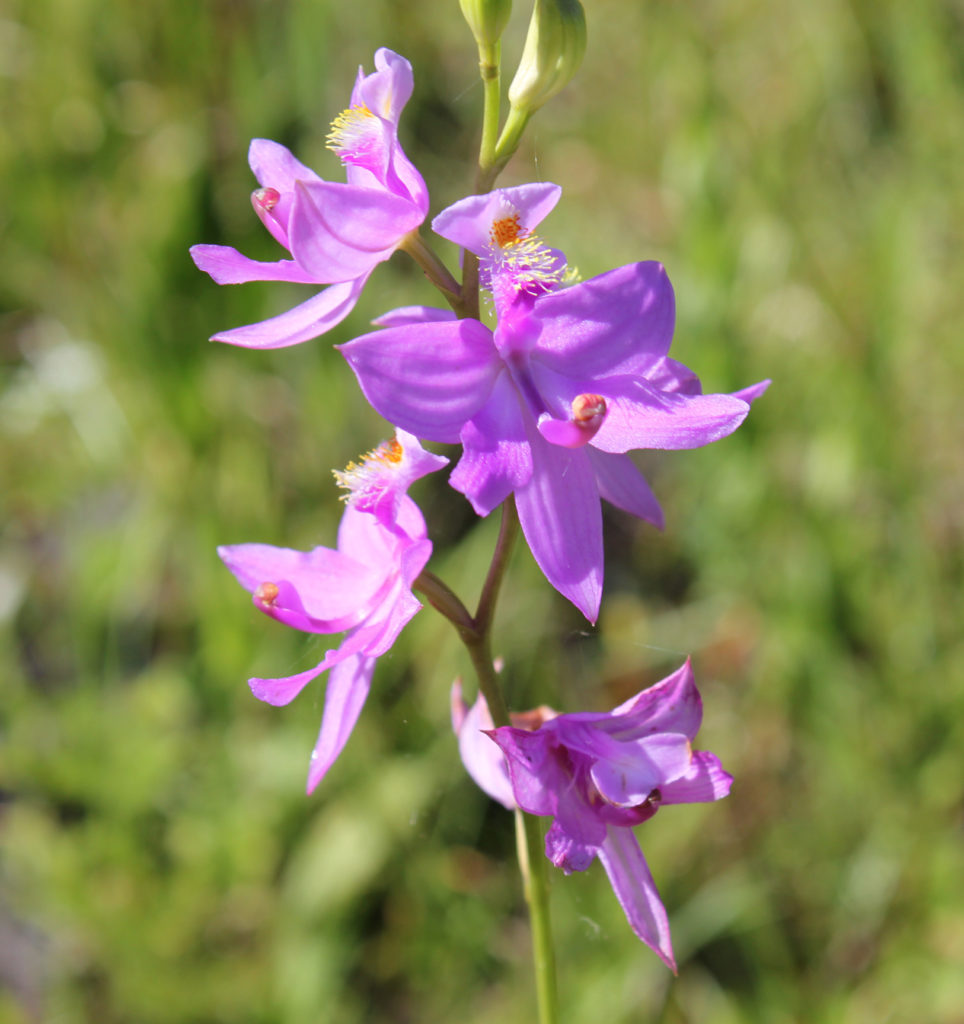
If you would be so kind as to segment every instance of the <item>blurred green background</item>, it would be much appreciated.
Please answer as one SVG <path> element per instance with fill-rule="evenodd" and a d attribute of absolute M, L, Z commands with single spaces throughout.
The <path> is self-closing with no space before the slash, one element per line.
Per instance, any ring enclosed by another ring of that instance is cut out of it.
<path fill-rule="evenodd" d="M 346 101 L 357 66 L 386 44 L 411 58 L 417 79 L 401 138 L 431 187 L 433 214 L 468 190 L 481 100 L 473 48 L 454 0 L 353 2 L 8 0 L 0 18 L 3 177 L 0 372 L 2 747 L 0 751 L 0 1022 L 274 1024 L 384 1022 L 519 1024 L 534 1019 L 526 920 L 512 861 L 511 819 L 464 777 L 448 727 L 448 686 L 468 666 L 450 629 L 428 609 L 378 666 L 373 696 L 341 760 L 310 800 L 302 788 L 324 694 L 320 681 L 285 710 L 254 701 L 244 680 L 308 668 L 325 645 L 260 617 L 214 555 L 217 543 L 331 544 L 340 510 L 330 472 L 387 436 L 331 344 L 363 331 L 371 315 L 434 296 L 406 258 L 379 267 L 354 315 L 324 340 L 266 354 L 207 344 L 209 334 L 287 309 L 311 291 L 277 284 L 219 288 L 190 264 L 188 245 L 215 241 L 270 260 L 277 250 L 250 210 L 246 148 L 253 135 L 281 140 L 325 176 L 339 174 L 323 135 Z M 678 292 L 676 354 L 714 391 L 774 379 L 737 435 L 703 450 L 641 457 L 669 519 L 664 535 L 616 513 L 607 519 L 607 595 L 595 630 L 544 583 L 523 550 L 515 557 L 498 624 L 513 704 L 605 709 L 692 656 L 707 708 L 702 738 L 738 780 L 724 803 L 667 809 L 638 831 L 670 913 L 681 970 L 676 980 L 633 938 L 600 868 L 553 883 L 564 1018 L 574 1023 L 964 1022 L 964 645 L 962 641 L 964 85 L 964 12 L 954 2 L 695 0 L 691 3 L 588 0 L 589 48 L 581 74 L 537 119 L 502 182 L 553 179 L 565 194 L 542 231 L 587 276 L 638 258 L 663 259 Z M 438 548 L 433 567 L 467 598 L 474 594 L 495 535 L 440 478 L 416 486 Z M 518 3 L 506 49 L 510 74 L 529 12 Z"/>

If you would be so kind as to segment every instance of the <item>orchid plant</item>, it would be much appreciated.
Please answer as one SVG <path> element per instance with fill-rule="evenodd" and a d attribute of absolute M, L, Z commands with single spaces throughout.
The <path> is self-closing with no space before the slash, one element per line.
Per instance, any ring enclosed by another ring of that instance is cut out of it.
<path fill-rule="evenodd" d="M 375 53 L 373 73 L 360 70 L 346 109 L 335 118 L 327 141 L 344 166 L 346 182 L 327 182 L 275 141 L 253 140 L 248 159 L 259 186 L 251 196 L 255 213 L 290 257 L 261 263 L 221 244 L 193 246 L 193 261 L 219 284 L 274 280 L 324 285 L 316 296 L 271 320 L 218 332 L 212 339 L 251 348 L 280 348 L 320 337 L 348 316 L 378 265 L 400 249 L 414 258 L 440 293 L 444 307 L 410 306 L 384 312 L 372 322 L 376 329 L 338 346 L 371 406 L 397 428 L 395 436 L 334 476 L 347 493 L 336 545 L 304 552 L 252 543 L 221 547 L 219 555 L 262 613 L 292 628 L 315 634 L 344 634 L 316 666 L 284 678 L 249 680 L 255 697 L 282 706 L 327 671 L 323 719 L 308 771 L 307 792 L 315 790 L 344 747 L 367 698 L 377 662 L 425 600 L 453 623 L 477 673 L 478 695 L 470 708 L 454 688 L 451 717 L 464 767 L 483 790 L 517 815 L 520 860 L 530 912 L 541 1022 L 558 1020 L 545 861 L 569 874 L 600 860 L 634 933 L 676 971 L 667 916 L 633 830 L 667 804 L 717 800 L 728 793 L 731 779 L 713 754 L 692 750 L 703 710 L 690 663 L 612 711 L 513 711 L 494 664 L 492 630 L 496 599 L 519 528 L 548 583 L 595 624 L 604 589 L 602 501 L 661 528 L 665 514 L 628 452 L 640 449 L 684 449 L 707 445 L 737 430 L 767 380 L 730 394 L 704 394 L 697 374 L 669 356 L 675 321 L 674 294 L 664 267 L 651 261 L 628 264 L 583 281 L 535 230 L 560 200 L 562 188 L 546 181 L 495 189 L 532 113 L 572 78 L 585 48 L 585 19 L 578 0 L 536 0 L 520 66 L 508 91 L 509 113 L 501 127 L 500 39 L 510 0 L 461 0 L 478 46 L 484 98 L 482 138 L 474 193 L 435 215 L 433 233 L 462 247 L 460 280 L 446 267 L 419 231 L 430 210 L 429 189 L 398 143 L 399 118 L 414 89 L 410 62 L 384 47 Z M 448 464 L 449 458 L 425 449 L 421 441 L 462 447 L 448 481 L 482 518 L 502 508 L 501 529 L 475 614 L 428 568 L 433 550 L 424 516 L 406 491 L 415 480 Z M 490 296 L 495 328 L 480 320 L 480 291 Z M 552 818 L 544 836 L 538 818 Z"/>

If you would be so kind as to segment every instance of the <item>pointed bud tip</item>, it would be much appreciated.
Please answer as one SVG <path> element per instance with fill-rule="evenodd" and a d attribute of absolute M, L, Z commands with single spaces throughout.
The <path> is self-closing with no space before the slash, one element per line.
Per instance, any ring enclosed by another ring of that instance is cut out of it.
<path fill-rule="evenodd" d="M 461 10 L 479 46 L 492 46 L 499 40 L 511 15 L 511 0 L 460 0 Z"/>
<path fill-rule="evenodd" d="M 585 13 L 579 0 L 536 0 L 519 66 L 508 91 L 509 100 L 512 108 L 524 115 L 529 115 L 558 93 L 573 77 L 581 64 L 586 49 L 586 28 Z"/>
<path fill-rule="evenodd" d="M 268 187 L 256 189 L 252 194 L 251 201 L 257 213 L 268 213 L 276 206 L 280 199 L 280 192 L 274 188 Z"/>

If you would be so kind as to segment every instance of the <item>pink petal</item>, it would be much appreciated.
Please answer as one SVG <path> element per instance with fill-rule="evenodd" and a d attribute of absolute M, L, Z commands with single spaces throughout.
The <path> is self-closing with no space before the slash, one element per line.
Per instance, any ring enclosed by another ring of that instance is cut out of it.
<path fill-rule="evenodd" d="M 575 858 L 567 863 L 562 863 L 550 857 L 555 865 L 562 867 L 568 873 L 573 870 L 584 870 L 598 847 L 604 840 L 606 833 L 605 821 L 598 808 L 589 804 L 582 790 L 570 777 L 565 785 L 555 787 L 555 820 L 550 831 L 561 840 L 565 837 L 568 842 L 558 842 L 557 855 L 565 851 L 565 856 Z M 549 844 L 547 835 L 547 856 Z"/>
<path fill-rule="evenodd" d="M 493 730 L 493 722 L 484 698 L 480 693 L 474 705 L 469 710 L 463 701 L 460 681 L 456 680 L 452 687 L 451 696 L 452 725 L 457 737 L 460 756 L 464 766 L 472 779 L 486 794 L 510 810 L 516 807 L 505 757 L 496 743 L 483 730 Z"/>
<path fill-rule="evenodd" d="M 567 288 L 545 294 L 536 301 L 535 312 L 543 327 L 538 343 L 538 359 L 550 368 L 579 381 L 620 374 L 642 374 L 655 358 L 665 355 L 671 342 L 675 320 L 675 304 L 672 288 L 661 263 L 643 262 L 621 267 Z M 599 389 L 583 387 L 583 391 Z"/>
<path fill-rule="evenodd" d="M 695 751 L 688 772 L 679 778 L 660 787 L 661 797 L 661 804 L 668 804 L 715 801 L 728 795 L 733 780 L 732 776 L 723 769 L 717 757 L 710 752 Z"/>
<path fill-rule="evenodd" d="M 366 639 L 364 648 L 365 654 L 376 657 L 386 653 L 394 643 L 402 629 L 423 606 L 419 601 L 399 579 L 395 589 L 379 610 L 373 621 L 370 634 Z"/>
<path fill-rule="evenodd" d="M 553 586 L 576 606 L 593 624 L 597 619 L 602 590 L 603 569 L 602 517 L 599 496 L 591 464 L 584 450 L 570 450 L 550 445 L 532 430 L 530 439 L 534 471 L 529 483 L 515 493 L 521 526 L 535 560 Z"/>
<path fill-rule="evenodd" d="M 407 495 L 402 495 L 398 504 L 395 526 L 395 532 L 399 532 L 404 536 L 406 543 L 413 542 L 409 550 L 413 550 L 416 542 L 426 541 L 427 535 L 427 529 L 424 518 L 420 509 L 413 499 Z"/>
<path fill-rule="evenodd" d="M 366 398 L 381 415 L 397 426 L 427 440 L 455 443 L 464 424 L 476 414 L 486 401 L 502 365 L 494 350 L 491 332 L 476 320 L 466 319 L 453 322 L 440 322 L 385 329 L 368 334 L 338 347 L 355 372 Z"/>
<path fill-rule="evenodd" d="M 418 576 L 429 560 L 433 549 L 432 542 L 426 539 L 414 542 L 403 551 L 401 557 L 400 577 L 408 588 L 412 587 Z"/>
<path fill-rule="evenodd" d="M 660 529 L 664 529 L 664 518 L 662 510 L 647 481 L 628 455 L 603 452 L 589 446 L 586 450 L 592 466 L 601 497 L 622 510 L 649 522 Z"/>
<path fill-rule="evenodd" d="M 586 870 L 598 854 L 598 843 L 587 843 L 572 836 L 557 822 L 553 822 L 547 832 L 545 839 L 545 850 L 546 856 L 554 866 L 561 868 L 567 876 L 573 872 Z"/>
<path fill-rule="evenodd" d="M 340 183 L 320 182 L 312 185 L 296 184 L 294 204 L 289 224 L 289 239 L 291 251 L 296 261 L 319 281 L 345 281 L 371 270 L 378 262 L 386 260 L 394 251 L 402 237 L 421 223 L 422 216 L 409 200 L 381 189 L 366 188 Z"/>
<path fill-rule="evenodd" d="M 486 404 L 465 426 L 460 433 L 465 452 L 449 479 L 449 485 L 466 496 L 479 516 L 486 516 L 499 505 L 515 490 L 528 482 L 532 474 L 532 458 L 527 434 L 517 394 L 507 375 L 501 373 Z"/>
<path fill-rule="evenodd" d="M 537 422 L 537 426 L 540 433 L 548 442 L 557 446 L 574 449 L 585 447 L 598 430 L 598 426 L 594 424 L 588 427 L 572 419 L 555 418 L 550 413 L 542 413 Z"/>
<path fill-rule="evenodd" d="M 515 802 L 528 813 L 538 815 L 550 815 L 555 813 L 557 792 L 568 787 L 571 781 L 554 757 L 549 734 L 538 731 L 534 732 L 509 726 L 497 728 L 486 734 L 505 754 Z"/>
<path fill-rule="evenodd" d="M 643 803 L 655 789 L 660 789 L 666 780 L 679 778 L 687 772 L 691 765 L 692 753 L 687 736 L 677 733 L 661 733 L 640 740 L 625 742 L 612 742 L 607 757 L 596 760 L 591 770 L 592 779 L 600 793 L 608 802 L 620 807 L 632 807 Z"/>
<path fill-rule="evenodd" d="M 411 614 L 391 616 L 397 610 L 394 603 L 384 609 L 387 613 L 355 628 L 347 634 L 338 648 L 327 651 L 324 658 L 315 668 L 291 677 L 279 679 L 250 679 L 249 684 L 255 696 L 269 703 L 282 704 L 290 702 L 312 678 L 331 668 L 333 678 L 344 663 L 355 665 L 360 658 L 374 665 L 376 658 L 390 647 L 402 627 L 420 607 L 412 595 L 407 594 L 408 604 L 401 611 L 409 610 Z M 345 674 L 343 670 L 337 678 Z"/>
<path fill-rule="evenodd" d="M 429 322 L 452 321 L 457 319 L 455 312 L 449 309 L 441 309 L 432 307 L 415 305 L 413 306 L 401 307 L 390 311 L 372 320 L 373 325 L 386 328 L 391 327 L 397 327 Z"/>
<path fill-rule="evenodd" d="M 381 444 L 360 459 L 358 464 L 351 464 L 342 472 L 336 472 L 339 485 L 347 490 L 344 499 L 350 507 L 369 513 L 387 527 L 395 526 L 402 498 L 414 481 L 448 464 L 449 460 L 424 449 L 413 435 L 397 428 L 395 440 Z"/>
<path fill-rule="evenodd" d="M 306 790 L 310 794 L 321 781 L 344 747 L 352 731 L 367 697 L 376 659 L 360 655 L 341 662 L 331 672 L 326 689 L 325 704 L 320 732 L 311 757 Z"/>
<path fill-rule="evenodd" d="M 431 551 L 431 542 L 427 540 L 427 529 L 420 509 L 409 496 L 404 494 L 399 496 L 394 523 L 387 525 L 377 516 L 348 505 L 341 521 L 338 534 L 338 549 L 359 561 L 377 567 L 394 566 L 396 574 L 406 577 L 406 572 L 422 569 L 417 562 L 426 560 Z"/>
<path fill-rule="evenodd" d="M 753 385 L 748 386 L 733 393 L 732 397 L 738 398 L 748 403 L 752 403 L 756 398 L 761 396 L 769 387 L 771 383 L 770 379 L 766 379 Z"/>
<path fill-rule="evenodd" d="M 427 212 L 429 204 L 428 192 L 422 177 L 405 155 L 397 140 L 397 126 L 402 110 L 412 94 L 413 78 L 411 66 L 405 58 L 384 47 L 375 53 L 375 73 L 365 76 L 361 68 L 351 99 L 352 106 L 364 106 L 384 120 L 388 129 L 389 147 L 387 154 L 387 166 L 373 167 L 362 167 L 349 163 L 346 169 L 349 182 L 353 184 L 378 185 L 397 195 L 408 197 L 420 214 L 419 224 Z"/>
<path fill-rule="evenodd" d="M 233 248 L 225 246 L 200 244 L 191 247 L 190 254 L 197 267 L 210 275 L 218 285 L 274 280 L 311 284 L 319 282 L 292 260 L 281 260 L 274 262 L 262 262 L 249 259 Z"/>
<path fill-rule="evenodd" d="M 274 584 L 279 592 L 272 602 L 256 603 L 260 610 L 296 628 L 309 632 L 334 633 L 350 628 L 364 618 L 384 587 L 388 567 L 373 568 L 332 549 L 320 547 L 307 552 L 261 544 L 243 544 L 218 547 L 218 554 L 245 589 L 255 595 L 264 583 Z M 297 602 L 279 590 L 282 584 L 288 584 L 297 596 Z"/>
<path fill-rule="evenodd" d="M 355 280 L 331 285 L 310 299 L 280 315 L 258 323 L 224 331 L 212 336 L 211 340 L 252 348 L 265 349 L 285 347 L 303 342 L 323 334 L 342 321 L 353 309 L 367 280 L 367 274 Z"/>
<path fill-rule="evenodd" d="M 289 677 L 271 679 L 261 678 L 251 678 L 248 682 L 254 696 L 263 701 L 275 706 L 282 706 L 291 702 L 303 689 L 308 683 L 328 668 L 323 662 L 314 668 Z"/>
<path fill-rule="evenodd" d="M 489 233 L 494 221 L 518 211 L 520 218 L 520 228 L 530 233 L 555 206 L 561 194 L 560 186 L 550 183 L 533 183 L 464 198 L 444 210 L 432 221 L 432 229 L 439 235 L 478 255 L 484 255 L 492 243 Z"/>
<path fill-rule="evenodd" d="M 689 449 L 703 446 L 727 436 L 738 428 L 749 411 L 749 405 L 740 399 L 724 394 L 692 395 L 659 391 L 641 378 L 617 377 L 594 381 L 595 389 L 608 401 L 607 417 L 592 443 L 595 447 L 608 452 L 622 453 L 635 449 Z"/>
<path fill-rule="evenodd" d="M 685 394 L 702 394 L 701 382 L 694 372 L 683 364 L 667 356 L 664 356 L 655 360 L 647 366 L 642 374 L 651 386 L 663 392 L 677 392 Z"/>
<path fill-rule="evenodd" d="M 399 536 L 388 528 L 375 516 L 350 504 L 346 507 L 338 528 L 338 550 L 357 561 L 374 567 L 392 565 L 396 563 L 400 540 Z"/>
<path fill-rule="evenodd" d="M 353 105 L 366 105 L 368 109 L 396 125 L 400 115 L 413 93 L 414 78 L 410 62 L 390 49 L 382 47 L 377 50 L 374 57 L 375 72 L 361 78 L 352 97 Z"/>
<path fill-rule="evenodd" d="M 702 702 L 694 680 L 691 663 L 688 658 L 681 667 L 669 676 L 638 694 L 615 709 L 605 727 L 612 736 L 620 740 L 632 739 L 657 733 L 672 732 L 684 733 L 691 740 L 695 738 L 702 720 Z"/>
<path fill-rule="evenodd" d="M 634 835 L 630 829 L 610 826 L 598 853 L 616 895 L 635 934 L 659 955 L 665 964 L 676 973 L 668 919 L 651 874 Z"/>
<path fill-rule="evenodd" d="M 249 147 L 248 160 L 253 173 L 261 186 L 273 188 L 280 192 L 292 191 L 297 181 L 308 182 L 318 182 L 322 180 L 316 173 L 296 159 L 287 148 L 273 141 L 264 139 L 253 139 Z"/>

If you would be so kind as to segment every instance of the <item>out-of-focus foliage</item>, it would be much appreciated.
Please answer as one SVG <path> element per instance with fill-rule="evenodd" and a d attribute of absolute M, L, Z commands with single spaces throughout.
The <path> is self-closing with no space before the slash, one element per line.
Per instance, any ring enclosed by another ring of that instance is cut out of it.
<path fill-rule="evenodd" d="M 313 665 L 318 647 L 260 616 L 213 555 L 216 543 L 330 544 L 340 511 L 329 472 L 386 436 L 332 346 L 384 310 L 433 295 L 404 258 L 379 268 L 353 318 L 321 341 L 266 355 L 206 344 L 209 333 L 287 309 L 303 292 L 280 284 L 217 288 L 187 258 L 192 241 L 219 242 L 271 259 L 274 247 L 249 208 L 248 138 L 278 138 L 324 175 L 338 172 L 323 143 L 328 120 L 344 106 L 356 66 L 385 44 L 412 58 L 417 90 L 402 125 L 404 143 L 433 189 L 433 214 L 468 189 L 480 104 L 475 51 L 455 1 L 94 3 L 90 0 L 12 0 L 0 18 L 0 96 L 4 113 L 0 367 L 2 766 L 0 942 L 0 1021 L 274 1024 L 384 1022 L 513 1024 L 534 1019 L 525 918 L 512 858 L 511 819 L 464 778 L 447 725 L 447 687 L 467 666 L 446 623 L 424 611 L 378 668 L 372 700 L 342 759 L 311 800 L 301 793 L 324 690 L 320 683 L 285 710 L 258 704 L 243 681 Z M 670 912 L 682 972 L 676 981 L 632 936 L 600 870 L 556 881 L 553 892 L 563 1003 L 570 1022 L 959 1024 L 964 1003 L 964 642 L 962 636 L 964 285 L 959 229 L 964 220 L 964 16 L 950 3 L 710 0 L 688 3 L 588 3 L 589 47 L 581 74 L 539 114 L 503 181 L 556 180 L 565 194 L 543 231 L 588 276 L 625 261 L 662 258 L 678 291 L 677 354 L 716 391 L 774 378 L 738 434 L 705 450 L 643 458 L 670 522 L 664 535 L 617 514 L 608 517 L 608 587 L 599 628 L 590 630 L 518 553 L 501 610 L 499 642 L 515 706 L 608 707 L 692 655 L 707 707 L 702 737 L 738 778 L 722 805 L 668 808 L 639 831 Z M 440 479 L 415 489 L 439 546 L 435 569 L 461 593 L 476 589 L 495 536 Z M 511 76 L 529 12 L 517 3 L 505 63 Z"/>

